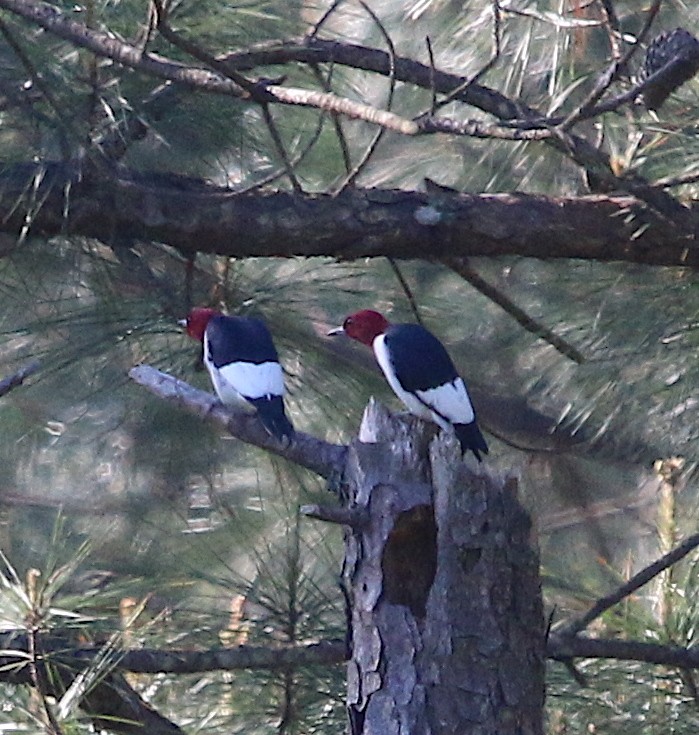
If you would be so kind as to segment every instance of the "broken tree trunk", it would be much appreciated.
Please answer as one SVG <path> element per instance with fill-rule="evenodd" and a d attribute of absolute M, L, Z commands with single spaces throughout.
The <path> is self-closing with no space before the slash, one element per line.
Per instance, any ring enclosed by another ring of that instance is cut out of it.
<path fill-rule="evenodd" d="M 351 445 L 346 470 L 349 509 L 354 509 L 352 527 L 346 532 L 346 558 L 343 572 L 351 609 L 351 656 L 348 674 L 348 707 L 354 735 L 541 735 L 543 731 L 544 675 L 544 632 L 537 550 L 531 545 L 529 517 L 516 500 L 516 481 L 495 479 L 483 467 L 474 472 L 461 459 L 456 440 L 444 434 L 434 439 L 431 428 L 413 418 L 393 417 L 372 401 L 366 411 L 358 440 Z"/>

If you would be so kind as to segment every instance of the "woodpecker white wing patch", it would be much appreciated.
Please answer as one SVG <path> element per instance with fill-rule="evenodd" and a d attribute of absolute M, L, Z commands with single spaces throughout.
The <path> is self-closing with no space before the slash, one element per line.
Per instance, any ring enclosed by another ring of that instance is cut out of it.
<path fill-rule="evenodd" d="M 207 335 L 204 334 L 204 360 L 219 399 L 225 404 L 250 408 L 249 400 L 259 399 L 268 396 L 283 396 L 284 392 L 283 372 L 280 364 L 275 361 L 256 363 L 242 361 L 234 362 L 216 367 L 208 356 L 209 352 Z"/>
<path fill-rule="evenodd" d="M 452 381 L 428 390 L 407 391 L 401 384 L 391 359 L 384 334 L 376 337 L 373 343 L 373 348 L 377 361 L 383 372 L 390 386 L 412 414 L 433 421 L 446 430 L 451 424 L 458 423 L 470 424 L 476 417 L 463 380 L 458 376 Z"/>
<path fill-rule="evenodd" d="M 418 398 L 437 414 L 445 419 L 450 423 L 463 424 L 469 424 L 475 420 L 475 414 L 463 380 L 458 376 L 454 381 L 426 391 L 415 391 Z"/>

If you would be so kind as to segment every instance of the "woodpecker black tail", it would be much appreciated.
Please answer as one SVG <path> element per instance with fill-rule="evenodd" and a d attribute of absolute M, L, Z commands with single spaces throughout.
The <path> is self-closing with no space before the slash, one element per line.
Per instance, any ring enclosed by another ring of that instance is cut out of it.
<path fill-rule="evenodd" d="M 263 425 L 267 431 L 281 442 L 290 441 L 295 432 L 293 425 L 287 417 L 285 413 L 283 400 L 281 396 L 264 396 L 266 397 L 255 399 L 247 399 L 256 409 Z"/>
<path fill-rule="evenodd" d="M 488 454 L 489 450 L 486 442 L 476 422 L 476 420 L 468 424 L 454 424 L 454 429 L 461 446 L 463 454 L 468 450 L 472 451 L 478 461 L 482 461 L 481 453 Z"/>

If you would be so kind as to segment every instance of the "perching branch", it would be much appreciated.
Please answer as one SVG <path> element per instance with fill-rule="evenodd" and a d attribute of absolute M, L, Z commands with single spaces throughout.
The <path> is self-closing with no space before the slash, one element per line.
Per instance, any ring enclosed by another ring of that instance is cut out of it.
<path fill-rule="evenodd" d="M 342 468 L 346 446 L 331 444 L 301 432 L 296 432 L 294 439 L 289 446 L 283 446 L 266 432 L 256 416 L 230 411 L 212 394 L 196 389 L 184 382 L 146 365 L 141 365 L 130 369 L 129 377 L 161 398 L 173 403 L 195 415 L 213 422 L 224 428 L 232 435 L 248 443 L 285 458 L 326 478 L 331 477 Z"/>

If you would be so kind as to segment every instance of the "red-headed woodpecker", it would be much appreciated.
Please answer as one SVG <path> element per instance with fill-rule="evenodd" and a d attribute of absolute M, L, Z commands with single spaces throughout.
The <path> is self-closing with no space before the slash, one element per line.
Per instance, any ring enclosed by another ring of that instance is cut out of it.
<path fill-rule="evenodd" d="M 417 324 L 390 324 L 382 314 L 372 310 L 363 310 L 347 317 L 342 326 L 330 331 L 329 335 L 345 334 L 351 338 L 372 347 L 377 361 L 390 386 L 412 414 L 434 422 L 444 429 L 453 427 L 463 452 L 471 450 L 480 462 L 482 453 L 488 454 L 488 447 L 477 424 L 474 410 L 464 383 L 442 343 L 429 331 Z"/>
<path fill-rule="evenodd" d="M 264 322 L 259 319 L 224 315 L 214 309 L 197 307 L 191 310 L 186 320 L 181 321 L 189 336 L 203 343 L 203 361 L 208 371 L 219 399 L 226 405 L 247 409 L 254 408 L 267 431 L 281 441 L 288 440 L 293 436 L 294 428 L 285 413 L 283 400 L 284 390 L 283 372 L 270 334 Z"/>

